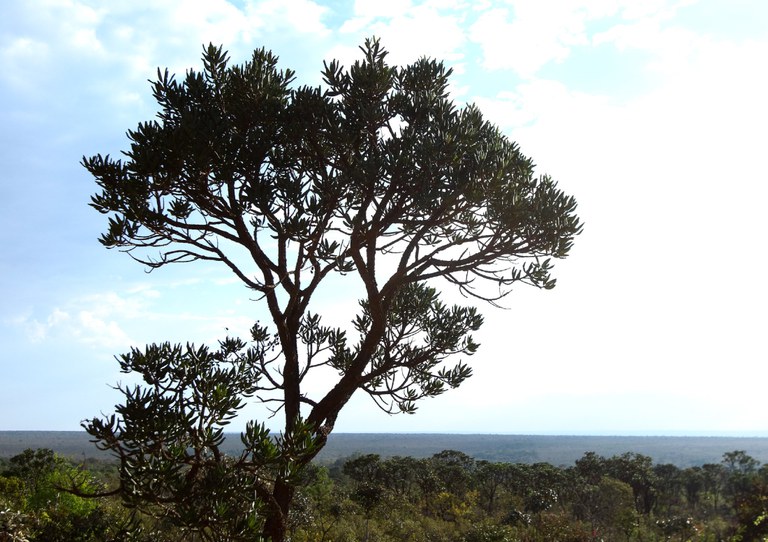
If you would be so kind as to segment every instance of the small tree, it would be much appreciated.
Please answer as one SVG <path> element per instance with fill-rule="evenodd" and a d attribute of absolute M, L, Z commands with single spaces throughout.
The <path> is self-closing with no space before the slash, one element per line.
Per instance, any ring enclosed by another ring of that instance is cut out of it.
<path fill-rule="evenodd" d="M 417 401 L 459 386 L 472 372 L 463 361 L 446 367 L 448 358 L 476 352 L 472 334 L 483 322 L 475 307 L 448 306 L 441 302 L 433 281 L 443 278 L 466 294 L 495 304 L 518 282 L 552 289 L 550 257 L 565 258 L 581 228 L 574 199 L 562 193 L 551 178 L 534 176 L 532 162 L 472 105 L 459 109 L 449 100 L 447 90 L 450 73 L 441 63 L 424 58 L 402 68 L 388 66 L 384 50 L 376 39 L 364 42 L 363 59 L 344 70 L 336 60 L 324 66 L 325 88 L 292 87 L 293 71 L 277 69 L 277 58 L 261 48 L 243 65 L 230 67 L 223 49 L 209 46 L 203 54 L 204 71 L 189 70 L 182 82 L 160 71 L 152 91 L 160 107 L 159 118 L 128 132 L 131 145 L 123 160 L 99 155 L 82 160 L 101 188 L 91 205 L 111 218 L 101 241 L 107 248 L 119 247 L 150 268 L 198 260 L 222 262 L 266 305 L 271 322 L 253 326 L 251 346 L 237 339 L 226 339 L 215 352 L 206 347 L 157 345 L 121 357 L 122 370 L 140 372 L 148 386 L 122 389 L 125 399 L 115 416 L 83 423 L 100 447 L 111 450 L 121 461 L 123 495 L 133 506 L 162 507 L 164 512 L 207 538 L 250 536 L 256 516 L 266 518 L 262 533 L 276 542 L 283 540 L 297 475 L 324 444 L 342 408 L 357 390 L 367 393 L 385 412 L 415 412 Z M 273 440 L 262 423 L 251 422 L 243 435 L 244 453 L 228 460 L 220 455 L 221 429 L 251 397 L 277 408 L 285 422 L 280 436 Z M 362 292 L 361 308 L 348 329 L 327 327 L 311 308 L 312 298 L 336 276 L 357 284 Z M 307 396 L 304 382 L 317 368 L 329 368 L 338 374 L 337 382 L 318 397 Z M 214 534 L 222 522 L 231 525 L 226 534 Z"/>

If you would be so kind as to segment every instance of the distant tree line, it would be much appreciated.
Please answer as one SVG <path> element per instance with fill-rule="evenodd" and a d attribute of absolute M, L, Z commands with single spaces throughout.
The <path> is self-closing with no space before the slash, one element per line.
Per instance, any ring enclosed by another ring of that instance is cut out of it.
<path fill-rule="evenodd" d="M 655 464 L 651 457 L 631 452 L 606 458 L 590 451 L 569 467 L 557 467 L 547 463 L 526 464 L 479 461 L 460 451 L 446 450 L 427 458 L 397 457 L 383 458 L 376 454 L 359 455 L 324 466 L 314 465 L 304 473 L 288 526 L 289 539 L 294 542 L 411 541 L 462 542 L 639 542 L 643 541 L 740 542 L 762 541 L 768 537 L 768 464 L 762 465 L 744 451 L 727 452 L 719 463 L 683 468 L 670 464 Z M 228 537 L 214 524 L 194 529 L 183 527 L 171 516 L 158 518 L 124 507 L 118 498 L 108 496 L 119 475 L 116 463 L 94 461 L 77 465 L 46 449 L 30 450 L 0 462 L 0 542 L 49 541 L 224 541 Z M 84 498 L 88 493 L 106 495 L 100 498 Z"/>
<path fill-rule="evenodd" d="M 651 457 L 631 452 L 606 458 L 590 451 L 569 467 L 556 467 L 548 463 L 531 464 L 478 461 L 461 452 L 446 450 L 424 460 L 401 456 L 384 459 L 375 454 L 358 456 L 317 471 L 302 493 L 302 514 L 294 522 L 294 541 L 388 540 L 434 540 L 474 542 L 617 541 L 763 541 L 768 532 L 768 468 L 742 451 L 727 452 L 720 463 L 684 468 L 669 464 L 654 464 Z"/>

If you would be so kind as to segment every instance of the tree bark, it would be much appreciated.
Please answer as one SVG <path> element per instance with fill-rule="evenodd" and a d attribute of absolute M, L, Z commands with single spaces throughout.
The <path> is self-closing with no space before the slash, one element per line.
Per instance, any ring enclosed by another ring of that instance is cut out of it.
<path fill-rule="evenodd" d="M 273 493 L 274 503 L 267 515 L 262 533 L 264 538 L 270 542 L 284 542 L 287 530 L 287 523 L 289 510 L 294 494 L 294 488 L 282 480 L 277 479 L 275 482 Z"/>

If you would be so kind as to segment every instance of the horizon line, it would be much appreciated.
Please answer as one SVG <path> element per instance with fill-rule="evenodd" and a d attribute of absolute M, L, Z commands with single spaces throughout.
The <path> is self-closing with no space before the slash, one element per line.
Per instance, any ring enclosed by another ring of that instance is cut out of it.
<path fill-rule="evenodd" d="M 334 431 L 329 435 L 405 435 L 454 436 L 507 436 L 530 437 L 615 437 L 619 438 L 638 437 L 658 438 L 669 437 L 736 438 L 768 438 L 768 430 L 756 431 L 734 430 L 717 430 L 709 431 L 693 430 L 689 431 L 679 430 L 667 431 L 631 431 L 559 432 L 555 431 L 537 432 L 493 432 L 471 431 Z M 77 430 L 55 429 L 0 429 L 0 433 L 87 433 L 82 429 Z M 241 430 L 224 431 L 224 434 L 241 434 Z"/>

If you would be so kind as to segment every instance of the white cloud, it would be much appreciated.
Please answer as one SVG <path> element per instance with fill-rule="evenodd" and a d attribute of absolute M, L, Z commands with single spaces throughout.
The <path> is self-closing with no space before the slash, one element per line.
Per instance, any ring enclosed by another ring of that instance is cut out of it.
<path fill-rule="evenodd" d="M 685 63 L 691 56 L 695 56 L 702 46 L 706 39 L 685 28 L 664 25 L 661 17 L 643 19 L 632 23 L 615 25 L 608 30 L 595 34 L 592 38 L 593 45 L 598 46 L 611 43 L 618 51 L 624 51 L 632 49 L 642 51 L 653 55 L 648 68 L 669 74 L 674 73 L 678 66 Z"/>
<path fill-rule="evenodd" d="M 249 1 L 241 8 L 226 0 L 149 1 L 139 0 L 134 2 L 118 1 L 94 5 L 82 0 L 31 0 L 16 8 L 22 13 L 16 18 L 24 22 L 8 29 L 6 37 L 0 44 L 0 60 L 12 69 L 3 70 L 2 76 L 17 89 L 49 89 L 53 81 L 60 87 L 63 79 L 77 80 L 81 91 L 95 89 L 100 93 L 99 104 L 136 109 L 138 96 L 147 100 L 146 79 L 154 77 L 157 66 L 166 67 L 173 73 L 182 74 L 190 67 L 199 67 L 202 43 L 223 44 L 235 59 L 249 55 L 253 48 L 262 45 L 266 35 L 295 36 L 299 39 L 318 39 L 330 33 L 322 21 L 329 9 L 311 0 L 267 1 Z"/>
<path fill-rule="evenodd" d="M 55 307 L 42 320 L 27 314 L 16 318 L 10 323 L 23 329 L 31 342 L 38 343 L 51 340 L 74 340 L 96 348 L 125 348 L 134 343 L 118 322 L 120 320 L 137 318 L 143 315 L 142 304 L 140 300 L 123 297 L 113 292 L 109 292 L 104 294 L 89 296 L 71 301 L 65 308 Z"/>
<path fill-rule="evenodd" d="M 538 2 L 534 4 L 516 4 L 514 18 L 509 22 L 511 15 L 508 9 L 494 9 L 482 14 L 472 26 L 470 30 L 470 38 L 481 45 L 484 56 L 484 66 L 489 69 L 512 69 L 525 77 L 531 76 L 548 62 L 564 60 L 569 55 L 571 46 L 585 42 L 582 18 L 575 12 L 552 10 L 547 3 Z"/>
<path fill-rule="evenodd" d="M 354 15 L 364 20 L 368 20 L 379 17 L 392 18 L 403 14 L 413 8 L 411 0 L 392 0 L 387 2 L 383 2 L 375 0 L 355 0 L 353 9 Z"/>
<path fill-rule="evenodd" d="M 85 345 L 92 349 L 112 353 L 149 343 L 163 341 L 215 344 L 227 335 L 248 338 L 250 329 L 256 319 L 263 317 L 264 306 L 249 303 L 249 295 L 240 283 L 222 279 L 220 273 L 204 273 L 200 276 L 181 279 L 170 276 L 164 280 L 159 276 L 157 282 L 129 284 L 117 289 L 73 297 L 45 310 L 27 311 L 5 321 L 8 326 L 22 330 L 27 340 L 33 343 L 72 343 Z"/>
<path fill-rule="evenodd" d="M 330 31 L 324 23 L 323 19 L 328 11 L 328 8 L 310 0 L 264 0 L 257 2 L 249 2 L 245 12 L 261 19 L 263 26 L 267 26 L 273 31 L 282 28 L 286 28 L 299 34 L 322 36 L 328 35 Z"/>
<path fill-rule="evenodd" d="M 96 30 L 102 22 L 106 12 L 103 8 L 95 8 L 82 1 L 74 0 L 42 0 L 37 8 L 36 16 L 45 21 L 46 26 L 56 31 L 56 38 L 62 41 L 67 47 L 86 55 L 103 54 L 104 50 L 102 43 L 96 34 Z"/>
<path fill-rule="evenodd" d="M 43 69 L 50 56 L 50 49 L 47 43 L 27 37 L 17 37 L 10 39 L 8 44 L 0 48 L 0 57 L 5 68 L 0 73 L 0 77 L 15 90 L 22 92 L 40 92 L 31 80 L 36 72 Z"/>
<path fill-rule="evenodd" d="M 490 70 L 511 69 L 524 78 L 531 78 L 543 67 L 549 63 L 561 62 L 570 56 L 574 47 L 590 45 L 591 40 L 595 45 L 609 41 L 620 47 L 637 38 L 650 36 L 686 2 L 674 2 L 667 0 L 640 3 L 629 0 L 560 0 L 556 2 L 542 2 L 535 0 L 511 0 L 505 5 L 493 4 L 483 11 L 470 28 L 470 39 L 479 44 L 483 52 L 483 66 Z M 592 41 L 586 25 L 593 21 L 608 19 L 619 15 L 632 23 L 621 24 L 599 34 Z"/>
<path fill-rule="evenodd" d="M 53 309 L 49 315 L 41 321 L 35 318 L 29 313 L 19 315 L 6 321 L 6 323 L 22 329 L 28 340 L 33 343 L 38 343 L 47 339 L 51 330 L 65 324 L 70 320 L 70 315 L 66 312 L 57 307 Z"/>
<path fill-rule="evenodd" d="M 640 19 L 648 17 L 660 17 L 665 19 L 669 19 L 673 18 L 677 11 L 685 6 L 697 3 L 700 0 L 647 0 L 643 2 L 638 2 L 630 0 L 622 0 L 618 2 L 613 2 L 621 5 L 621 14 L 624 19 Z M 606 4 L 611 2 L 608 0 Z"/>
<path fill-rule="evenodd" d="M 144 10 L 132 4 L 129 11 L 144 14 L 151 12 L 153 17 L 145 19 L 150 27 L 138 30 L 144 38 L 151 38 L 157 30 L 172 34 L 170 43 L 192 44 L 197 52 L 201 43 L 224 44 L 230 51 L 244 45 L 249 46 L 263 34 L 282 32 L 318 36 L 328 35 L 329 30 L 322 21 L 329 9 L 311 0 L 247 0 L 242 8 L 227 0 L 189 0 L 184 2 L 169 1 L 163 2 L 148 2 Z M 135 23 L 131 32 L 121 27 L 117 36 L 135 41 Z M 168 50 L 169 41 L 163 40 L 164 55 Z M 158 47 L 161 42 L 152 40 Z"/>
<path fill-rule="evenodd" d="M 162 293 L 153 286 L 149 284 L 139 284 L 128 289 L 126 293 L 133 295 L 138 294 L 145 298 L 154 299 L 161 297 Z"/>
<path fill-rule="evenodd" d="M 103 314 L 91 311 L 80 311 L 77 318 L 77 322 L 73 330 L 76 337 L 84 343 L 97 348 L 124 349 L 135 343 L 115 320 L 105 319 Z"/>
<path fill-rule="evenodd" d="M 545 393 L 568 394 L 576 384 L 580 393 L 595 394 L 616 388 L 690 398 L 691 404 L 704 405 L 710 398 L 696 398 L 697 391 L 718 389 L 724 401 L 729 389 L 741 390 L 735 400 L 760 394 L 759 380 L 744 381 L 742 374 L 763 375 L 760 317 L 768 300 L 768 287 L 755 278 L 768 271 L 768 257 L 761 251 L 768 222 L 763 208 L 768 192 L 761 175 L 768 120 L 768 76 L 755 68 L 768 54 L 768 42 L 719 42 L 697 35 L 682 54 L 665 56 L 665 48 L 676 49 L 675 39 L 647 42 L 666 63 L 655 89 L 628 101 L 573 92 L 563 82 L 534 79 L 492 99 L 476 100 L 489 118 L 501 125 L 539 165 L 539 171 L 553 173 L 567 192 L 576 194 L 586 226 L 569 260 L 560 265 L 563 279 L 553 294 L 560 303 L 550 304 L 545 297 L 534 303 L 521 291 L 513 297 L 523 319 L 488 320 L 486 332 L 501 338 L 510 327 L 533 344 L 548 344 L 546 358 L 553 366 L 510 362 L 505 378 L 496 373 L 490 382 L 516 381 L 542 383 L 519 391 L 522 401 Z M 563 307 L 579 307 L 578 325 L 560 313 Z M 546 329 L 532 328 L 526 321 L 547 322 Z M 550 341 L 551 329 L 558 329 L 558 341 Z M 504 394 L 502 383 L 489 395 Z M 740 368 L 734 372 L 722 370 L 725 365 Z"/>
<path fill-rule="evenodd" d="M 545 118 L 554 122 L 557 118 L 568 126 L 581 125 L 586 129 L 590 120 L 590 113 L 597 108 L 602 112 L 610 113 L 611 106 L 608 98 L 569 90 L 565 84 L 557 80 L 535 79 L 518 85 L 514 91 L 503 91 L 494 98 L 476 97 L 474 100 L 486 117 L 495 123 L 516 130 L 539 123 Z"/>
<path fill-rule="evenodd" d="M 466 40 L 465 32 L 462 27 L 463 15 L 455 11 L 445 12 L 440 5 L 435 6 L 428 3 L 412 6 L 408 1 L 392 4 L 380 2 L 372 3 L 362 1 L 359 10 L 360 15 L 345 22 L 340 31 L 347 34 L 353 34 L 362 38 L 374 35 L 382 40 L 383 44 L 390 54 L 388 59 L 391 64 L 406 64 L 424 56 L 453 62 L 460 61 L 464 55 L 461 49 Z M 340 60 L 351 61 L 359 56 L 356 51 L 353 55 L 351 47 L 333 49 Z"/>

